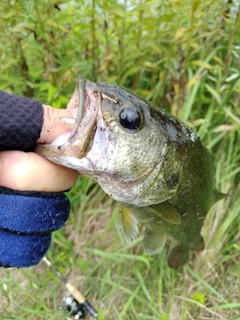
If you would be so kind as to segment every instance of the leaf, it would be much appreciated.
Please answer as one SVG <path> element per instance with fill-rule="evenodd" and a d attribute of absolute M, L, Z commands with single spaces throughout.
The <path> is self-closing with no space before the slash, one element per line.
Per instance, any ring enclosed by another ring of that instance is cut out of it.
<path fill-rule="evenodd" d="M 114 13 L 118 16 L 122 18 L 125 18 L 126 13 L 125 12 L 124 8 L 120 6 L 119 6 L 114 9 Z"/>
<path fill-rule="evenodd" d="M 223 65 L 223 63 L 222 58 L 221 60 L 218 56 L 214 56 L 213 59 L 222 65 Z"/>
<path fill-rule="evenodd" d="M 194 76 L 187 84 L 187 88 L 189 88 L 196 84 L 199 80 L 201 80 L 203 76 L 208 72 L 206 70 L 199 75 Z"/>
<path fill-rule="evenodd" d="M 171 41 L 175 41 L 182 37 L 188 29 L 188 28 L 181 27 L 181 28 L 176 31 L 178 32 L 176 32 L 173 40 Z"/>
<path fill-rule="evenodd" d="M 31 23 L 21 22 L 19 23 L 13 27 L 12 31 L 15 32 L 22 32 L 28 29 L 33 30 L 35 30 L 35 28 L 33 24 Z"/>
<path fill-rule="evenodd" d="M 225 79 L 225 82 L 229 82 L 233 80 L 238 78 L 239 76 L 240 78 L 240 74 L 239 73 L 235 73 Z"/>
<path fill-rule="evenodd" d="M 205 69 L 211 69 L 212 67 L 210 64 L 204 61 L 200 60 L 196 60 L 190 63 L 193 65 L 199 66 Z"/>
<path fill-rule="evenodd" d="M 206 300 L 206 298 L 205 294 L 199 291 L 197 291 L 191 295 L 191 299 L 192 299 L 197 302 L 201 303 L 203 306 Z"/>
<path fill-rule="evenodd" d="M 221 104 L 222 100 L 219 94 L 216 90 L 206 83 L 205 86 L 207 89 L 209 91 L 219 104 Z"/>
<path fill-rule="evenodd" d="M 240 308 L 240 303 L 236 302 L 237 303 L 230 303 L 221 305 L 215 306 L 210 309 L 214 310 L 227 309 L 236 308 Z M 240 318 L 235 319 L 237 320 L 240 319 Z"/>
<path fill-rule="evenodd" d="M 219 132 L 228 131 L 235 130 L 236 128 L 235 126 L 231 125 L 220 125 L 214 129 L 213 132 Z"/>
<path fill-rule="evenodd" d="M 69 31 L 68 30 L 68 29 L 63 27 L 63 26 L 58 23 L 54 22 L 56 21 L 51 20 L 47 20 L 45 23 L 48 25 L 61 30 L 65 32 Z"/>
<path fill-rule="evenodd" d="M 144 64 L 144 66 L 148 67 L 152 69 L 155 68 L 155 64 L 153 64 L 153 63 L 149 61 L 145 61 Z"/>

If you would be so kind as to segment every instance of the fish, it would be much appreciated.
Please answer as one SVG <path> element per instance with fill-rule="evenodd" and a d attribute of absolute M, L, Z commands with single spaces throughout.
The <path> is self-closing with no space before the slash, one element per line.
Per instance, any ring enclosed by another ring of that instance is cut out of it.
<path fill-rule="evenodd" d="M 138 234 L 139 225 L 144 226 L 143 237 L 143 248 L 147 255 L 154 255 L 161 252 L 168 236 L 174 238 L 175 244 L 168 254 L 167 261 L 169 268 L 175 268 L 182 267 L 188 262 L 191 251 L 203 251 L 205 246 L 201 231 L 206 216 L 210 208 L 218 201 L 224 198 L 225 194 L 218 191 L 215 186 L 215 170 L 212 156 L 195 131 L 190 128 L 179 119 L 141 97 L 131 90 L 117 85 L 103 82 L 94 83 L 79 76 L 71 101 L 77 109 L 76 118 L 65 118 L 60 120 L 72 127 L 49 145 L 38 145 L 35 151 L 42 156 L 52 162 L 77 170 L 83 175 L 93 178 L 107 194 L 119 203 L 119 225 L 127 242 L 134 240 Z"/>

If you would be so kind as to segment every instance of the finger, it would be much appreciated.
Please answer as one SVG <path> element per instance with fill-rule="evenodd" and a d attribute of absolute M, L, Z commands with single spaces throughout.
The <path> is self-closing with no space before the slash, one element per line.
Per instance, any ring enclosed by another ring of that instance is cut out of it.
<path fill-rule="evenodd" d="M 27 153 L 19 151 L 2 151 L 0 154 L 0 186 L 22 191 L 25 190 L 33 190 L 45 192 L 58 192 L 66 190 L 72 187 L 76 182 L 78 175 L 77 171 L 54 164 L 32 152 Z"/>
<path fill-rule="evenodd" d="M 51 143 L 56 137 L 65 132 L 69 130 L 71 131 L 71 128 L 70 128 L 59 119 L 62 117 L 68 117 L 73 118 L 74 116 L 72 112 L 72 111 L 65 109 L 56 109 L 49 106 L 43 105 L 44 111 L 44 120 L 42 129 L 40 137 L 37 142 L 38 143 Z"/>
<path fill-rule="evenodd" d="M 77 111 L 76 107 L 75 109 L 56 109 L 46 105 L 43 105 L 44 111 L 44 120 L 42 129 L 40 137 L 37 142 L 38 143 L 50 143 L 56 138 L 63 133 L 72 130 L 72 128 L 67 126 L 67 124 L 61 121 L 61 118 L 76 118 Z"/>

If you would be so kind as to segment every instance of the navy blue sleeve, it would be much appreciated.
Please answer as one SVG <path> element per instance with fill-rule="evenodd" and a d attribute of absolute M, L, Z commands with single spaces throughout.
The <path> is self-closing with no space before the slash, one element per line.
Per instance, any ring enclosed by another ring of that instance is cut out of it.
<path fill-rule="evenodd" d="M 0 150 L 15 150 L 28 151 L 32 150 L 40 136 L 41 131 L 43 124 L 43 115 L 44 113 L 42 103 L 39 101 L 15 95 L 0 91 Z"/>
<path fill-rule="evenodd" d="M 6 188 L 0 187 L 0 201 L 1 205 L 0 214 L 0 266 L 5 268 L 12 267 L 20 268 L 32 266 L 38 264 L 49 248 L 51 243 L 51 233 L 59 228 L 63 227 L 69 215 L 70 209 L 69 201 L 63 193 L 26 191 L 21 192 Z"/>
<path fill-rule="evenodd" d="M 62 227 L 67 219 L 70 211 L 69 199 L 61 192 L 55 192 L 17 191 L 0 186 L 0 266 L 7 268 L 10 267 L 15 267 L 19 268 L 32 266 L 38 264 L 49 248 L 51 241 L 51 233 L 56 230 Z M 0 91 L 0 151 L 9 150 L 32 151 L 40 135 L 42 129 L 44 110 L 41 102 L 34 100 L 10 94 Z"/>

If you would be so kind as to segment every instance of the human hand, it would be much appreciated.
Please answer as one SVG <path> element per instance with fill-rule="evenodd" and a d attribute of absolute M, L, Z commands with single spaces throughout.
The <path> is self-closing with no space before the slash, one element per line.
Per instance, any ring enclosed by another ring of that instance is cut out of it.
<path fill-rule="evenodd" d="M 8 151 L 0 151 L 0 186 L 2 186 L 16 190 L 33 190 L 45 192 L 57 192 L 66 190 L 72 187 L 75 183 L 78 176 L 78 172 L 72 169 L 66 168 L 52 163 L 33 152 L 25 152 L 13 150 Z M 44 106 L 44 120 L 41 135 L 37 142 L 40 143 L 50 143 L 59 135 L 69 129 L 58 119 L 61 117 L 75 117 L 75 109 L 55 109 L 49 106 Z"/>
<path fill-rule="evenodd" d="M 76 182 L 78 174 L 76 171 L 54 164 L 32 152 L 25 152 L 14 150 L 0 151 L 0 187 L 0 200 L 1 204 L 0 221 L 0 266 L 7 267 L 15 267 L 20 268 L 35 265 L 39 262 L 49 248 L 51 241 L 51 233 L 63 226 L 68 217 L 70 209 L 69 201 L 65 195 L 59 191 L 67 190 Z M 61 117 L 75 117 L 75 111 L 54 109 L 48 106 L 43 106 L 44 110 L 44 120 L 41 134 L 38 143 L 49 143 L 62 133 L 69 129 L 58 119 Z"/>

